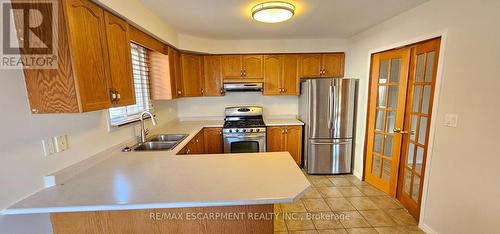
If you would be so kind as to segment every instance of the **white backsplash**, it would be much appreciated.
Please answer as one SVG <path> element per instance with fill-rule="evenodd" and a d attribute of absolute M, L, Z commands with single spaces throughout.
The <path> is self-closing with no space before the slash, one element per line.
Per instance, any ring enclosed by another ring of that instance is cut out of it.
<path fill-rule="evenodd" d="M 298 96 L 263 96 L 262 93 L 252 92 L 235 92 L 229 93 L 222 97 L 184 98 L 177 100 L 177 109 L 178 117 L 182 119 L 197 117 L 224 117 L 224 109 L 231 106 L 252 105 L 262 106 L 264 109 L 264 117 L 277 116 L 298 116 Z"/>

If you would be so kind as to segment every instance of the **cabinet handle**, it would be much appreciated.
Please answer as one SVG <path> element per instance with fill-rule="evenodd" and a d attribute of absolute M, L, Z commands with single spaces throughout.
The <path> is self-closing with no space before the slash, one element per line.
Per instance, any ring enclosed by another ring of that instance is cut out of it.
<path fill-rule="evenodd" d="M 204 95 L 204 89 L 201 89 L 201 94 Z"/>
<path fill-rule="evenodd" d="M 186 152 L 186 154 L 190 154 L 191 150 L 189 149 L 187 149 Z"/>
<path fill-rule="evenodd" d="M 286 91 L 287 90 L 283 88 L 282 91 L 282 93 L 285 93 Z"/>
<path fill-rule="evenodd" d="M 199 143 L 199 139 L 196 139 L 196 143 Z"/>
<path fill-rule="evenodd" d="M 288 134 L 288 129 L 285 129 L 285 134 Z"/>
<path fill-rule="evenodd" d="M 246 70 L 243 70 L 243 76 L 246 77 L 247 75 L 247 74 Z"/>
<path fill-rule="evenodd" d="M 113 103 L 115 103 L 117 98 L 117 95 L 115 91 L 111 89 L 110 91 L 111 101 Z"/>
<path fill-rule="evenodd" d="M 116 97 L 116 102 L 119 102 L 121 100 L 121 96 L 119 92 L 116 91 L 116 95 L 117 99 Z"/>
<path fill-rule="evenodd" d="M 240 76 L 242 79 L 244 75 L 242 74 L 244 74 L 242 69 L 240 72 Z"/>
<path fill-rule="evenodd" d="M 178 95 L 182 95 L 182 91 L 178 89 L 177 92 Z"/>
<path fill-rule="evenodd" d="M 224 88 L 221 88 L 220 90 L 220 94 L 222 95 L 226 95 L 225 94 Z"/>

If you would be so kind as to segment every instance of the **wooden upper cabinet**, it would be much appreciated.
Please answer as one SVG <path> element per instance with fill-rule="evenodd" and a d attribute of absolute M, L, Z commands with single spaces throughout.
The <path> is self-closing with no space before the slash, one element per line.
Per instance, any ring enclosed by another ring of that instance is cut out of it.
<path fill-rule="evenodd" d="M 305 54 L 301 55 L 300 61 L 300 65 L 301 69 L 300 76 L 302 78 L 333 77 L 343 77 L 344 73 L 344 61 L 345 53 L 328 53 L 326 54 Z"/>
<path fill-rule="evenodd" d="M 300 84 L 299 69 L 300 55 L 283 55 L 283 73 L 282 86 L 283 92 L 282 90 L 282 95 L 291 95 L 300 96 Z"/>
<path fill-rule="evenodd" d="M 170 74 L 172 79 L 173 89 L 174 90 L 173 97 L 176 98 L 181 97 L 184 95 L 183 84 L 182 76 L 181 61 L 180 52 L 175 49 L 169 46 L 168 51 L 170 67 Z"/>
<path fill-rule="evenodd" d="M 300 82 L 298 73 L 299 69 L 299 63 L 300 55 L 265 55 L 264 58 L 264 95 L 299 95 L 299 82 Z"/>
<path fill-rule="evenodd" d="M 264 55 L 222 55 L 222 75 L 224 79 L 238 79 L 242 78 L 251 79 L 263 79 L 263 65 Z"/>
<path fill-rule="evenodd" d="M 283 57 L 282 55 L 264 55 L 264 95 L 272 96 L 273 95 L 281 95 L 283 87 Z"/>
<path fill-rule="evenodd" d="M 113 105 L 114 106 L 132 105 L 136 103 L 135 95 L 134 82 L 132 71 L 131 50 L 129 32 L 129 26 L 127 22 L 109 13 L 105 12 L 106 34 L 109 58 L 109 66 L 112 91 L 116 92 L 117 98 Z"/>
<path fill-rule="evenodd" d="M 300 56 L 301 77 L 305 78 L 318 77 L 320 76 L 322 69 L 322 55 L 320 54 L 304 54 Z"/>
<path fill-rule="evenodd" d="M 181 54 L 181 71 L 183 87 L 183 92 L 184 90 L 183 97 L 192 97 L 203 96 L 202 89 L 203 89 L 202 70 L 202 56 L 198 55 L 190 54 Z"/>
<path fill-rule="evenodd" d="M 244 55 L 243 58 L 243 78 L 254 79 L 262 79 L 263 77 L 263 55 Z"/>
<path fill-rule="evenodd" d="M 243 58 L 241 55 L 223 55 L 222 58 L 222 74 L 224 79 L 227 79 L 242 78 L 242 74 Z"/>
<path fill-rule="evenodd" d="M 343 77 L 344 75 L 344 60 L 345 55 L 342 53 L 335 53 L 331 54 L 324 54 L 323 57 L 323 76 L 328 77 Z"/>
<path fill-rule="evenodd" d="M 222 72 L 222 57 L 217 55 L 210 55 L 206 56 L 203 56 L 203 63 L 204 61 L 203 72 L 204 83 L 203 94 L 205 96 L 222 96 L 224 93 L 223 89 Z"/>
<path fill-rule="evenodd" d="M 222 132 L 222 128 L 204 128 L 203 133 L 204 131 L 204 144 L 205 148 L 204 153 L 207 154 L 216 154 L 223 153 L 223 143 Z"/>
<path fill-rule="evenodd" d="M 67 1 L 63 1 L 66 7 L 69 28 L 70 44 L 74 70 L 81 104 L 81 111 L 91 111 L 109 108 L 111 106 L 109 74 L 108 55 L 107 51 L 104 13 L 103 9 L 91 2 L 86 0 L 71 0 Z"/>

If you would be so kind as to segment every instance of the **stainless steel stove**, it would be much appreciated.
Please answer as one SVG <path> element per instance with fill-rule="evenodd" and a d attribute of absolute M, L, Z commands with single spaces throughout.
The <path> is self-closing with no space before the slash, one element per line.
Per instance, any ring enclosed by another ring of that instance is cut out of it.
<path fill-rule="evenodd" d="M 243 153 L 266 152 L 266 127 L 262 115 L 263 111 L 262 107 L 254 106 L 243 106 L 239 107 L 230 107 L 225 109 L 225 123 L 223 128 L 224 150 L 225 153 Z"/>

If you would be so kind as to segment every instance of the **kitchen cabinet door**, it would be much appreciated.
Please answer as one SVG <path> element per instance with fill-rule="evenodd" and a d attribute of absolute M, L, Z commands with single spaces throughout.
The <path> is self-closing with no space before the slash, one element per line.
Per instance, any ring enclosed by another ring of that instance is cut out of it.
<path fill-rule="evenodd" d="M 324 54 L 323 57 L 323 66 L 322 64 L 323 72 L 323 76 L 326 77 L 343 77 L 344 75 L 344 54 L 342 53 L 335 53 L 331 54 Z"/>
<path fill-rule="evenodd" d="M 283 64 L 282 87 L 282 95 L 293 95 L 300 96 L 300 86 L 299 67 L 300 55 L 283 55 Z"/>
<path fill-rule="evenodd" d="M 192 141 L 192 154 L 203 154 L 205 150 L 204 138 L 204 134 L 203 130 L 196 135 Z"/>
<path fill-rule="evenodd" d="M 264 95 L 273 96 L 281 95 L 282 91 L 282 80 L 283 68 L 282 64 L 283 56 L 279 55 L 265 55 L 264 58 Z"/>
<path fill-rule="evenodd" d="M 198 55 L 188 54 L 181 54 L 181 68 L 182 80 L 183 88 L 184 92 L 182 96 L 187 97 L 193 97 L 202 96 L 203 83 L 202 80 L 202 57 Z"/>
<path fill-rule="evenodd" d="M 203 132 L 204 134 L 204 147 L 205 145 L 204 152 L 206 154 L 218 154 L 223 153 L 223 145 L 222 132 L 222 128 L 205 128 Z"/>
<path fill-rule="evenodd" d="M 106 30 L 103 9 L 90 1 L 82 0 L 69 0 L 64 2 L 67 14 L 71 53 L 73 61 L 73 66 L 80 98 L 81 108 L 82 112 L 106 109 L 111 107 L 108 54 L 107 44 L 105 34 Z"/>
<path fill-rule="evenodd" d="M 285 130 L 285 150 L 289 152 L 296 163 L 300 166 L 302 161 L 302 127 L 300 126 L 287 126 Z"/>
<path fill-rule="evenodd" d="M 253 79 L 262 79 L 263 77 L 263 55 L 244 55 L 243 58 L 243 72 L 244 78 Z"/>
<path fill-rule="evenodd" d="M 281 127 L 268 127 L 267 130 L 267 151 L 270 152 L 279 152 L 284 151 L 285 140 L 284 138 L 285 128 Z"/>
<path fill-rule="evenodd" d="M 107 45 L 109 57 L 110 77 L 113 91 L 118 95 L 117 100 L 113 104 L 114 107 L 136 104 L 134 84 L 133 81 L 131 53 L 129 30 L 129 26 L 127 22 L 105 11 L 105 19 L 106 31 Z"/>
<path fill-rule="evenodd" d="M 243 57 L 240 55 L 223 55 L 222 58 L 222 75 L 224 79 L 227 79 L 242 78 L 243 66 Z"/>
<path fill-rule="evenodd" d="M 173 98 L 177 98 L 182 97 L 183 93 L 183 85 L 182 78 L 180 53 L 175 49 L 171 47 L 168 47 L 169 67 L 171 80 L 171 84 L 172 94 Z"/>
<path fill-rule="evenodd" d="M 203 73 L 204 81 L 203 96 L 223 96 L 224 92 L 223 90 L 222 71 L 222 60 L 221 56 L 210 55 L 208 56 L 203 56 L 204 64 L 203 68 L 204 72 Z"/>
<path fill-rule="evenodd" d="M 309 78 L 320 77 L 322 68 L 322 55 L 320 54 L 304 54 L 300 56 L 300 66 L 301 70 L 300 75 L 301 78 Z"/>

